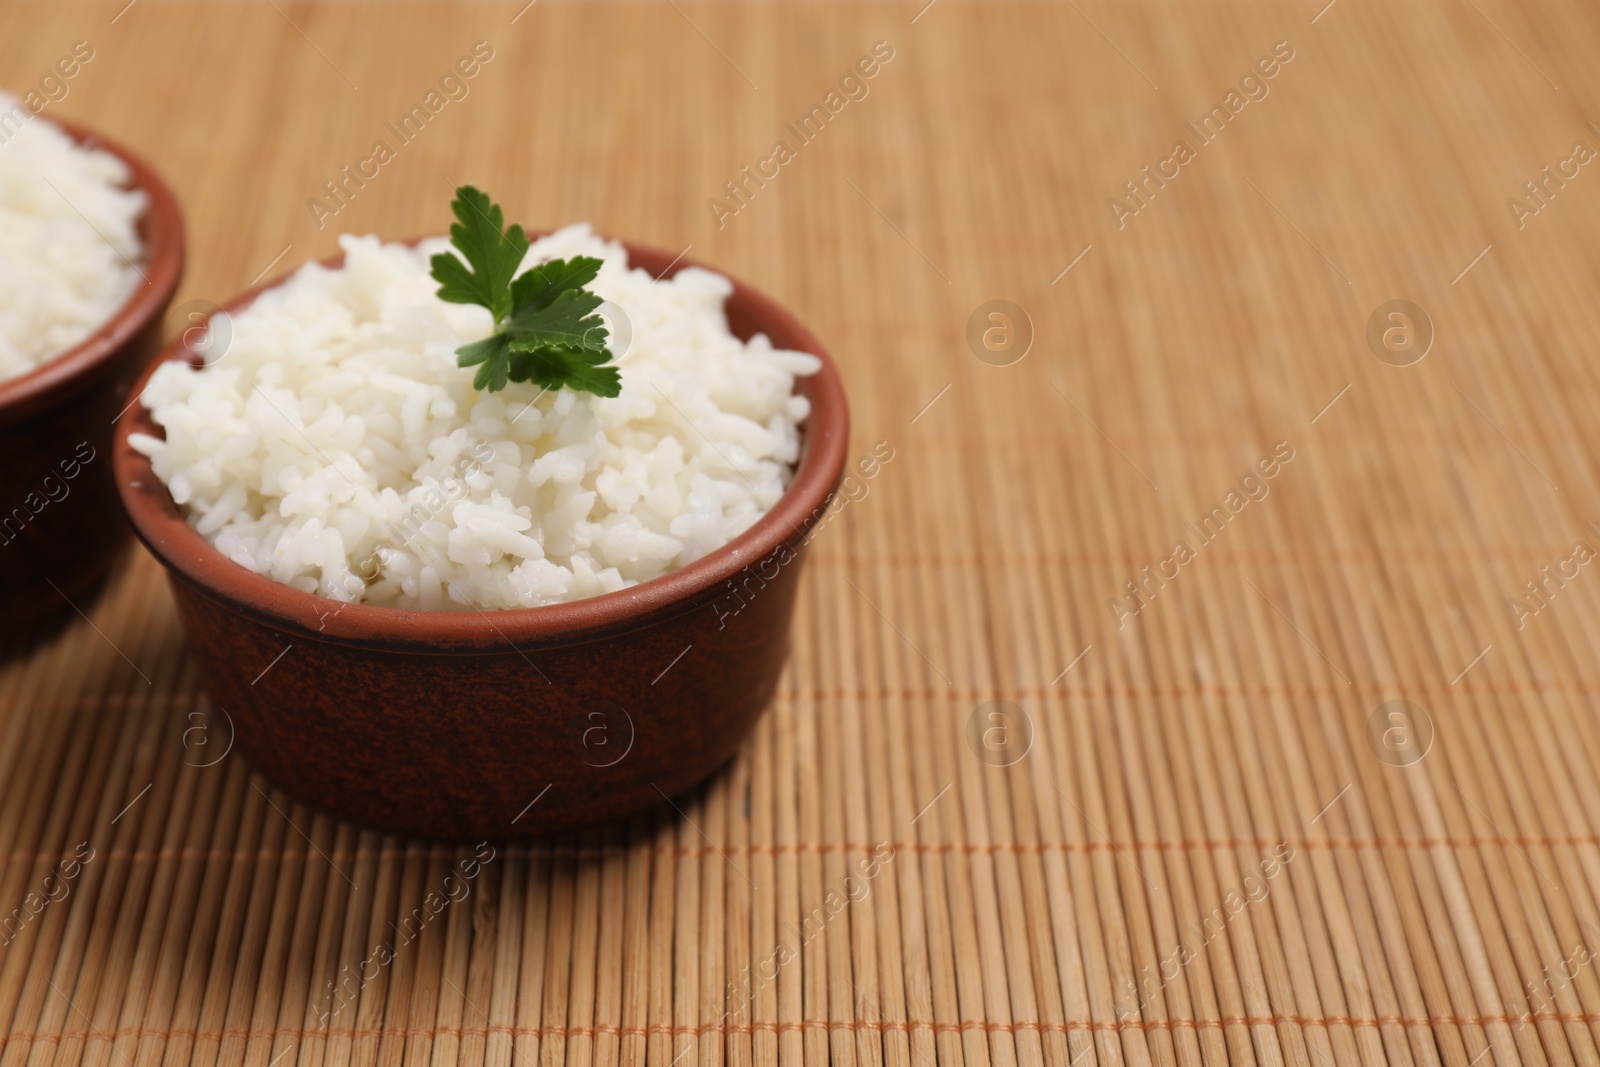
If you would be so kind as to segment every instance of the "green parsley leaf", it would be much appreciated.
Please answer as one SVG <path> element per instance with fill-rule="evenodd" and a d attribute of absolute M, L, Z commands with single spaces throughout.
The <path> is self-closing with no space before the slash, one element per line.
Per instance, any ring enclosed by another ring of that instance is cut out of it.
<path fill-rule="evenodd" d="M 487 339 L 457 348 L 458 366 L 463 367 L 482 365 L 474 378 L 474 388 L 489 391 L 498 391 L 503 389 L 508 378 L 509 362 L 509 338 L 504 333 L 497 333 Z"/>
<path fill-rule="evenodd" d="M 461 186 L 451 207 L 458 220 L 450 229 L 452 243 L 461 253 L 466 262 L 448 253 L 437 254 L 430 262 L 433 277 L 442 284 L 438 296 L 447 302 L 479 304 L 489 309 L 498 323 L 513 309 L 511 290 L 513 276 L 526 253 L 529 243 L 520 224 L 503 233 L 503 211 L 487 195 L 471 186 Z"/>
<path fill-rule="evenodd" d="M 549 304 L 541 308 L 530 305 L 520 306 L 505 323 L 505 332 L 512 338 L 511 347 L 516 351 L 530 352 L 546 346 L 558 346 L 605 352 L 607 331 L 600 316 L 592 314 L 603 302 L 597 295 L 582 289 L 569 289 L 559 293 Z"/>
<path fill-rule="evenodd" d="M 462 186 L 452 206 L 459 222 L 451 226 L 452 242 L 463 258 L 445 252 L 432 258 L 432 277 L 441 284 L 437 296 L 449 302 L 480 304 L 491 311 L 496 332 L 488 338 L 457 348 L 459 367 L 478 366 L 473 387 L 490 392 L 502 390 L 508 381 L 529 381 L 549 389 L 570 388 L 612 398 L 620 394 L 620 374 L 607 347 L 608 331 L 597 311 L 603 299 L 584 288 L 597 276 L 603 261 L 589 257 L 547 261 L 513 278 L 529 244 L 520 224 L 502 232 L 503 210 L 473 186 Z"/>
<path fill-rule="evenodd" d="M 582 256 L 567 260 L 553 260 L 532 268 L 517 278 L 512 287 L 513 303 L 519 309 L 529 306 L 544 308 L 563 292 L 576 289 L 580 290 L 596 277 L 602 264 L 602 260 Z"/>
<path fill-rule="evenodd" d="M 620 393 L 620 375 L 615 365 L 604 365 L 610 353 L 551 346 L 547 346 L 530 351 L 513 350 L 510 356 L 510 374 L 514 380 L 532 382 L 551 390 L 564 387 L 582 390 L 606 397 L 617 397 Z"/>

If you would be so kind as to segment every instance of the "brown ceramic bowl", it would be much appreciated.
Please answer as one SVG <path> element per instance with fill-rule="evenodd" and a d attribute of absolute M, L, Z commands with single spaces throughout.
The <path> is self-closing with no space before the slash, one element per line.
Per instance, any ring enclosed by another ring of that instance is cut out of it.
<path fill-rule="evenodd" d="M 172 191 L 147 163 L 125 149 L 72 123 L 56 122 L 81 144 L 111 151 L 129 165 L 133 186 L 146 192 L 149 207 L 139 226 L 147 255 L 140 267 L 146 278 L 119 310 L 82 342 L 24 374 L 0 381 L 0 510 L 0 627 L 12 628 L 65 605 L 63 598 L 76 603 L 106 575 L 127 537 L 128 528 L 117 499 L 110 459 L 113 423 L 129 397 L 129 386 L 160 345 L 162 318 L 181 277 L 184 260 L 183 223 Z"/>
<path fill-rule="evenodd" d="M 823 368 L 797 386 L 812 401 L 794 479 L 776 506 L 737 540 L 666 576 L 614 593 L 562 605 L 486 612 L 429 612 L 340 603 L 279 584 L 232 563 L 190 527 L 144 456 L 128 445 L 129 433 L 162 434 L 141 404 L 120 419 L 114 450 L 116 480 L 138 536 L 165 567 L 207 691 L 230 719 L 238 747 L 256 767 L 300 800 L 362 825 L 413 836 L 480 839 L 538 835 L 635 812 L 691 787 L 728 760 L 772 694 L 784 661 L 803 542 L 839 483 L 849 434 L 846 400 L 836 368 L 812 333 L 773 300 L 736 281 L 726 307 L 732 330 L 742 338 L 765 332 L 777 346 L 815 353 Z M 631 262 L 661 277 L 687 265 L 660 251 L 628 245 Z M 224 305 L 230 311 L 248 306 L 258 289 Z M 179 339 L 162 358 L 189 358 Z"/>

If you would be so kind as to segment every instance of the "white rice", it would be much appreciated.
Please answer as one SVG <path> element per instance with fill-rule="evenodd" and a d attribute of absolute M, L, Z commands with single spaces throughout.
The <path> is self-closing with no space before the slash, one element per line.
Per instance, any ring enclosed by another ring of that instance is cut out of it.
<path fill-rule="evenodd" d="M 0 92 L 0 380 L 22 374 L 79 343 L 115 313 L 142 282 L 138 266 L 145 254 L 136 227 L 147 206 L 144 192 L 125 188 L 131 177 L 125 162 L 105 149 L 83 149 L 58 126 L 32 114 L 13 97 Z"/>
<path fill-rule="evenodd" d="M 633 335 L 618 360 L 623 388 L 617 399 L 511 382 L 503 392 L 479 393 L 471 385 L 475 369 L 456 366 L 456 347 L 487 336 L 493 323 L 486 309 L 438 301 L 427 261 L 449 243 L 433 238 L 414 249 L 368 237 L 342 236 L 346 265 L 332 272 L 312 263 L 231 319 L 232 342 L 203 369 L 168 362 L 154 374 L 142 399 L 167 438 L 133 437 L 196 530 L 236 563 L 290 586 L 337 600 L 433 610 L 504 609 L 564 602 L 614 591 L 663 575 L 731 541 L 774 505 L 788 484 L 809 402 L 791 393 L 795 378 L 819 369 L 814 355 L 775 349 L 764 335 L 743 343 L 730 333 L 723 307 L 732 285 L 719 275 L 692 267 L 661 283 L 627 264 L 626 251 L 579 224 L 533 243 L 524 265 L 582 254 L 605 260 L 592 290 L 621 308 Z M 614 353 L 621 348 L 616 314 L 609 314 Z"/>

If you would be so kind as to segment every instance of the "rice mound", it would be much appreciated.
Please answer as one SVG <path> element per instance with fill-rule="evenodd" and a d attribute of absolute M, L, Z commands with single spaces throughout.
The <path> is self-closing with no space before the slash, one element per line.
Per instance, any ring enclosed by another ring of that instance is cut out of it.
<path fill-rule="evenodd" d="M 137 265 L 145 256 L 137 225 L 147 206 L 144 192 L 125 188 L 132 175 L 123 160 L 106 150 L 82 148 L 58 125 L 34 116 L 12 96 L 0 92 L 0 380 L 22 374 L 79 343 L 115 313 L 143 281 Z"/>
<path fill-rule="evenodd" d="M 720 275 L 691 267 L 662 282 L 627 266 L 626 251 L 577 224 L 533 243 L 522 266 L 584 254 L 605 261 L 591 289 L 603 298 L 623 386 L 615 399 L 512 382 L 500 393 L 479 393 L 471 387 L 474 368 L 457 367 L 455 348 L 487 336 L 493 325 L 487 309 L 437 300 L 428 258 L 451 247 L 442 237 L 411 247 L 344 235 L 345 265 L 335 270 L 310 263 L 231 318 L 231 342 L 202 369 L 171 361 L 155 371 L 141 400 L 167 437 L 132 436 L 195 529 L 234 562 L 284 584 L 341 601 L 430 610 L 506 609 L 565 602 L 619 590 L 667 573 L 731 541 L 774 505 L 789 483 L 809 402 L 791 393 L 795 379 L 821 366 L 811 354 L 775 349 L 763 334 L 744 342 L 730 334 L 723 306 L 733 287 Z"/>

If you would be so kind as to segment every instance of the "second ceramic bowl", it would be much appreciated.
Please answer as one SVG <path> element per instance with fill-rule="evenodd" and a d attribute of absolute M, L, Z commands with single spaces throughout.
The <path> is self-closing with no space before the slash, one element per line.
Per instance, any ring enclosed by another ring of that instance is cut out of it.
<path fill-rule="evenodd" d="M 794 478 L 776 506 L 738 539 L 671 574 L 615 593 L 548 607 L 487 612 L 432 612 L 342 604 L 293 589 L 233 564 L 190 527 L 143 455 L 128 445 L 129 433 L 162 434 L 141 405 L 120 420 L 113 453 L 117 482 L 137 535 L 164 565 L 206 688 L 219 710 L 207 739 L 220 752 L 230 730 L 249 761 L 297 798 L 345 819 L 386 831 L 436 838 L 503 838 L 547 833 L 638 811 L 691 787 L 729 759 L 774 691 L 786 654 L 804 540 L 840 482 L 848 438 L 848 412 L 839 373 L 812 332 L 768 297 L 736 281 L 726 307 L 732 331 L 743 339 L 764 332 L 778 346 L 819 356 L 823 368 L 796 386 L 811 401 Z M 661 277 L 685 266 L 661 251 L 628 245 L 631 263 Z M 256 297 L 252 291 L 224 306 L 236 312 Z M 190 358 L 177 341 L 163 358 Z"/>
<path fill-rule="evenodd" d="M 12 628 L 80 599 L 105 576 L 128 534 L 117 498 L 110 457 L 113 423 L 130 397 L 129 385 L 159 347 L 163 314 L 179 282 L 185 261 L 182 220 L 172 191 L 147 163 L 123 148 L 71 123 L 59 123 L 81 145 L 104 149 L 122 158 L 132 173 L 132 186 L 145 192 L 149 206 L 138 227 L 146 250 L 142 283 L 120 309 L 81 343 L 23 374 L 0 381 L 0 535 L 0 628 Z"/>

